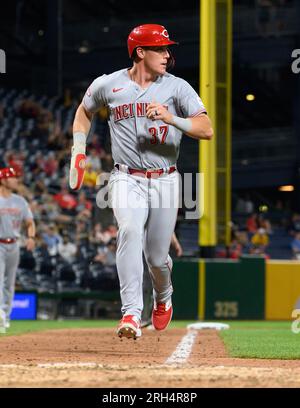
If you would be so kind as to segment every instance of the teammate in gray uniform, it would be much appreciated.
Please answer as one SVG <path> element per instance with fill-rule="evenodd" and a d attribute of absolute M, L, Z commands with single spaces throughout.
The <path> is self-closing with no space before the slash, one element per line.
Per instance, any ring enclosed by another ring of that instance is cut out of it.
<path fill-rule="evenodd" d="M 143 307 L 142 290 L 143 270 L 143 251 L 150 271 L 153 288 L 154 305 L 152 313 L 152 322 L 155 330 L 164 330 L 171 320 L 173 311 L 171 297 L 173 290 L 171 280 L 172 261 L 168 253 L 177 217 L 179 196 L 179 176 L 176 167 L 182 133 L 196 139 L 211 139 L 213 133 L 212 126 L 200 97 L 186 81 L 168 73 L 167 69 L 174 61 L 168 46 L 174 44 L 164 26 L 153 24 L 146 24 L 132 29 L 127 42 L 129 55 L 133 62 L 133 66 L 95 79 L 88 89 L 77 111 L 73 125 L 73 142 L 69 182 L 71 188 L 76 190 L 81 187 L 86 159 L 86 141 L 94 114 L 103 106 L 107 106 L 110 112 L 109 121 L 113 158 L 115 166 L 109 181 L 109 189 L 112 207 L 119 227 L 118 234 L 116 263 L 119 277 L 123 316 L 117 328 L 118 337 L 136 338 L 141 336 L 141 314 Z"/>
<path fill-rule="evenodd" d="M 0 171 L 0 332 L 4 332 L 10 325 L 10 317 L 15 288 L 16 273 L 19 261 L 19 240 L 22 223 L 25 222 L 27 230 L 28 238 L 26 244 L 27 250 L 34 250 L 35 226 L 32 213 L 26 200 L 22 197 L 11 192 L 17 188 L 17 174 L 13 168 L 2 168 Z"/>

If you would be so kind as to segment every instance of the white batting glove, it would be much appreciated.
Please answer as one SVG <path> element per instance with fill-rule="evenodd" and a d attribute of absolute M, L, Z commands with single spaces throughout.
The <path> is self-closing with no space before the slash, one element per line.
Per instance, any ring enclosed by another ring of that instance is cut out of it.
<path fill-rule="evenodd" d="M 86 165 L 86 144 L 75 144 L 77 145 L 73 145 L 71 152 L 71 164 L 69 176 L 69 182 L 70 188 L 74 190 L 78 190 L 81 188 L 84 176 L 84 173 Z"/>

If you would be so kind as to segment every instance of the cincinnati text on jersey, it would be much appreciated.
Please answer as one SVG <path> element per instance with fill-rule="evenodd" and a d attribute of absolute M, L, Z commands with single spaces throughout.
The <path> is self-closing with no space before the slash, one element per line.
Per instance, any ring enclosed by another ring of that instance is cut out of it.
<path fill-rule="evenodd" d="M 136 117 L 145 117 L 146 115 L 146 109 L 149 104 L 150 106 L 150 103 L 141 102 L 139 103 L 134 103 L 124 104 L 111 108 L 111 111 L 113 115 L 113 119 L 115 123 L 121 120 Z M 167 109 L 168 109 L 168 105 L 162 105 Z"/>
<path fill-rule="evenodd" d="M 0 215 L 19 215 L 21 212 L 21 210 L 17 208 L 0 208 Z"/>

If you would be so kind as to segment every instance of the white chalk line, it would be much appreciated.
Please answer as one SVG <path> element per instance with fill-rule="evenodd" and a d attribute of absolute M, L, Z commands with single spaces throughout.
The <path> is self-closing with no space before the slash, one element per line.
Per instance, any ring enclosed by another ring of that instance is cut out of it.
<path fill-rule="evenodd" d="M 92 368 L 103 367 L 103 365 L 95 363 L 83 363 L 77 362 L 79 363 L 51 363 L 37 364 L 37 367 L 42 368 L 82 368 Z"/>
<path fill-rule="evenodd" d="M 103 368 L 104 366 L 103 364 L 93 363 L 73 362 L 75 363 L 41 363 L 28 366 L 27 365 L 17 364 L 0 364 L 0 369 L 15 368 L 27 369 L 31 369 L 32 367 L 37 368 L 63 368 L 61 369 L 70 368 Z"/>
<path fill-rule="evenodd" d="M 192 350 L 194 343 L 198 333 L 196 330 L 189 330 L 187 334 L 185 335 L 177 346 L 175 350 L 169 358 L 165 361 L 165 365 L 184 364 L 188 359 Z"/>

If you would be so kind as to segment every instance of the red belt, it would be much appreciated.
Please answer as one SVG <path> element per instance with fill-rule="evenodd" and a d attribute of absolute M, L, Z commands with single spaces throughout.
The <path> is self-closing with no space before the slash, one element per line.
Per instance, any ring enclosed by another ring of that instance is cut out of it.
<path fill-rule="evenodd" d="M 132 175 L 141 176 L 139 177 L 154 178 L 159 177 L 163 174 L 170 174 L 176 171 L 176 166 L 172 166 L 167 169 L 141 169 L 127 168 L 127 172 Z M 120 170 L 120 166 L 117 164 L 116 163 L 115 167 Z"/>
<path fill-rule="evenodd" d="M 14 238 L 8 238 L 4 239 L 0 239 L 0 243 L 9 244 L 10 244 L 14 243 L 18 240 Z"/>

